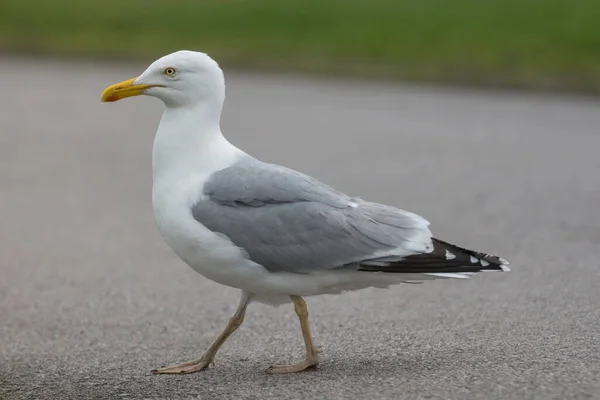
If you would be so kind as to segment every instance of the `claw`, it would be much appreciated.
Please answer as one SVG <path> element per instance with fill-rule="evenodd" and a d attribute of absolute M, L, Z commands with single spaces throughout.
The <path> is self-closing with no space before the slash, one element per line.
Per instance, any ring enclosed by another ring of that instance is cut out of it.
<path fill-rule="evenodd" d="M 209 363 L 201 359 L 196 360 L 175 365 L 164 367 L 150 371 L 154 374 L 188 374 L 200 371 L 205 369 L 208 367 Z"/>
<path fill-rule="evenodd" d="M 318 360 L 316 359 L 307 359 L 303 362 L 297 364 L 289 365 L 278 365 L 269 367 L 266 372 L 270 374 L 278 374 L 295 373 L 304 371 L 310 369 L 317 368 L 318 364 Z"/>

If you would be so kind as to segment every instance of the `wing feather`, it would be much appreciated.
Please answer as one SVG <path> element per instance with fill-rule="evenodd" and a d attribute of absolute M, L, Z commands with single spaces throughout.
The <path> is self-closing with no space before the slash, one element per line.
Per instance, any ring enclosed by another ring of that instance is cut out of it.
<path fill-rule="evenodd" d="M 227 236 L 235 245 L 245 250 L 251 259 L 271 271 L 308 272 L 360 264 L 363 260 L 388 256 L 403 257 L 432 251 L 431 234 L 428 228 L 429 223 L 420 216 L 396 208 L 354 199 L 304 174 L 275 165 L 249 158 L 214 174 L 204 187 L 204 197 L 192 209 L 193 217 L 209 229 Z"/>

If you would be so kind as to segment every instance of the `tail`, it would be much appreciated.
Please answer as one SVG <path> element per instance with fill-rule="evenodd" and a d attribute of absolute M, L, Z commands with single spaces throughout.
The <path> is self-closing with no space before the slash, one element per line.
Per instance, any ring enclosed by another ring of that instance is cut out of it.
<path fill-rule="evenodd" d="M 508 261 L 497 256 L 467 249 L 446 242 L 432 237 L 433 248 L 432 252 L 413 255 L 399 259 L 394 259 L 389 257 L 367 260 L 360 263 L 359 270 L 366 271 L 407 274 L 422 274 L 442 278 L 466 278 L 475 273 L 486 271 L 509 272 Z"/>

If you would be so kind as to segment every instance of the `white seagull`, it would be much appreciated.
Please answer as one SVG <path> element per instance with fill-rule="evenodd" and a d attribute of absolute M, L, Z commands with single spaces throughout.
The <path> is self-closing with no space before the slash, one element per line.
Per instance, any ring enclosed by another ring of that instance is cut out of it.
<path fill-rule="evenodd" d="M 247 306 L 252 301 L 276 305 L 292 302 L 299 318 L 306 350 L 306 359 L 298 364 L 271 366 L 268 373 L 290 373 L 316 367 L 319 361 L 309 328 L 307 307 L 303 297 L 326 294 L 336 294 L 370 287 L 385 288 L 389 285 L 444 278 L 464 278 L 481 271 L 509 271 L 507 260 L 495 256 L 462 248 L 432 237 L 428 221 L 418 215 L 396 208 L 348 196 L 305 174 L 256 159 L 231 144 L 220 132 L 220 119 L 225 97 L 224 75 L 217 63 L 205 53 L 182 50 L 165 56 L 152 63 L 140 76 L 108 87 L 100 97 L 104 103 L 139 95 L 148 95 L 159 99 L 166 105 L 154 139 L 152 163 L 153 173 L 152 205 L 160 235 L 189 267 L 210 280 L 241 290 L 241 298 L 237 310 L 222 333 L 201 357 L 195 360 L 154 370 L 158 374 L 193 373 L 207 368 L 226 339 L 242 324 Z"/>

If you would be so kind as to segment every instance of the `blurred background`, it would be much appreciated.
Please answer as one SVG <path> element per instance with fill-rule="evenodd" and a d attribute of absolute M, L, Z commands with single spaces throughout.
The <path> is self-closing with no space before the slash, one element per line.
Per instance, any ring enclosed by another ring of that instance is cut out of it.
<path fill-rule="evenodd" d="M 75 56 L 148 60 L 181 48 L 201 48 L 229 67 L 342 74 L 382 79 L 386 78 L 543 89 L 563 89 L 599 93 L 600 88 L 600 3 L 596 0 L 425 0 L 421 1 L 391 0 L 251 0 L 114 0 L 92 1 L 68 0 L 3 0 L 0 4 L 0 49 L 7 51 Z"/>
<path fill-rule="evenodd" d="M 600 0 L 194 0 L 0 0 L 0 400 L 141 399 L 274 399 L 426 399 L 575 400 L 600 398 L 600 155 Z M 156 377 L 149 370 L 195 357 L 217 336 L 236 307 L 239 292 L 205 279 L 181 262 L 158 234 L 152 209 L 151 148 L 163 105 L 146 96 L 100 105 L 100 95 L 107 86 L 139 75 L 154 59 L 183 48 L 208 52 L 224 67 L 228 94 L 220 126 L 228 140 L 258 158 L 299 170 L 349 194 L 409 210 L 427 217 L 436 236 L 461 246 L 499 255 L 511 261 L 511 274 L 479 274 L 468 281 L 441 281 L 308 299 L 312 329 L 323 360 L 319 370 L 292 376 L 271 377 L 263 372 L 268 365 L 298 361 L 303 357 L 302 341 L 293 308 L 251 304 L 244 324 L 218 354 L 215 366 L 194 376 Z"/>

